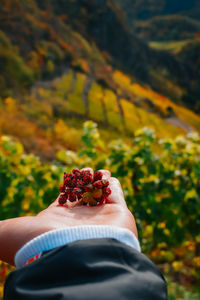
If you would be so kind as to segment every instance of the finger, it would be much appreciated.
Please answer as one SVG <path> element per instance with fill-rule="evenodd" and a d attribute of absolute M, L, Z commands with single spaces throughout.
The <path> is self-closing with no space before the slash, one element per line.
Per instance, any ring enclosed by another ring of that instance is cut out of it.
<path fill-rule="evenodd" d="M 111 176 L 111 172 L 108 170 L 102 169 L 98 171 L 101 172 L 103 176 L 103 180 L 104 179 L 108 180 Z"/>
<path fill-rule="evenodd" d="M 113 203 L 122 205 L 123 207 L 127 207 L 126 203 L 122 189 L 121 185 L 118 179 L 114 177 L 111 177 L 109 180 L 109 186 L 111 190 L 111 194 L 108 198 L 110 203 Z"/>

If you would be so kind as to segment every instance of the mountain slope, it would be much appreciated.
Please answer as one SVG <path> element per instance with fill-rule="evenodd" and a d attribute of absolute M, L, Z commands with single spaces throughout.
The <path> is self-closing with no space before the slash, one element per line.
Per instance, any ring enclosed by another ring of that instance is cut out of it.
<path fill-rule="evenodd" d="M 183 15 L 195 18 L 199 20 L 200 9 L 200 5 L 198 0 L 189 0 L 191 1 L 185 0 L 117 0 L 117 2 L 126 14 L 127 24 L 132 25 L 135 20 L 147 20 L 153 17 L 158 16 L 163 16 L 175 14 Z"/>
<path fill-rule="evenodd" d="M 181 62 L 175 57 L 169 54 L 153 50 L 147 46 L 147 44 L 129 31 L 123 21 L 119 11 L 110 1 L 90 1 L 80 0 L 79 3 L 79 9 L 77 9 L 76 14 L 81 21 L 80 25 L 74 18 L 70 19 L 70 24 L 80 31 L 91 43 L 95 41 L 100 50 L 108 52 L 111 57 L 111 63 L 135 77 L 142 82 L 148 83 L 155 89 L 173 98 L 173 92 L 166 93 L 166 89 L 164 89 L 157 80 L 157 76 L 163 77 L 163 83 L 165 79 L 182 87 L 184 91 L 182 99 L 188 106 L 196 101 L 197 97 L 200 93 L 199 86 L 199 74 L 197 70 L 186 62 L 185 63 Z M 151 71 L 154 70 L 155 76 Z M 174 100 L 179 99 L 176 96 Z M 84 11 L 84 15 L 82 14 L 82 10 Z"/>
<path fill-rule="evenodd" d="M 136 21 L 133 28 L 136 33 L 142 37 L 147 40 L 154 41 L 171 41 L 171 40 L 175 41 L 193 39 L 199 35 L 200 31 L 200 22 L 199 22 L 188 17 L 183 16 L 179 15 L 171 15 L 167 16 L 157 16 L 146 21 Z"/>
<path fill-rule="evenodd" d="M 183 101 L 189 106 L 196 102 L 199 91 L 199 74 L 196 69 L 185 62 L 181 62 L 176 58 L 168 53 L 151 49 L 146 43 L 130 32 L 123 21 L 122 14 L 120 10 L 110 1 L 102 1 L 92 0 L 89 2 L 85 0 L 73 1 L 62 1 L 58 2 L 53 0 L 49 1 L 45 0 L 39 6 L 34 0 L 24 3 L 17 0 L 3 0 L 4 5 L 0 9 L 0 18 L 4 20 L 1 28 L 10 39 L 12 43 L 18 45 L 20 53 L 24 58 L 28 65 L 34 72 L 35 78 L 43 78 L 50 77 L 54 74 L 59 72 L 63 63 L 83 68 L 83 64 L 77 66 L 77 60 L 81 58 L 87 61 L 84 71 L 92 72 L 97 79 L 102 79 L 102 73 L 104 82 L 110 85 L 109 78 L 109 73 L 104 69 L 108 63 L 115 68 L 119 68 L 141 82 L 150 84 L 155 89 L 177 101 Z M 172 88 L 166 89 L 157 78 L 161 78 L 163 82 L 170 81 Z M 182 90 L 182 96 L 176 93 L 175 85 L 178 85 Z"/>
<path fill-rule="evenodd" d="M 69 1 L 36 1 L 2 0 L 3 4 L 0 8 L 0 19 L 2 23 L 0 35 L 0 61 L 3 66 L 0 70 L 0 83 L 2 88 L 0 92 L 0 134 L 12 135 L 20 139 L 28 152 L 32 152 L 47 160 L 52 160 L 60 148 L 67 148 L 75 151 L 81 146 L 80 130 L 83 120 L 92 119 L 98 123 L 107 141 L 122 134 L 127 139 L 133 136 L 135 129 L 146 126 L 154 128 L 159 137 L 167 136 L 172 137 L 191 130 L 196 130 L 200 128 L 200 118 L 189 110 L 181 106 L 183 100 L 189 105 L 198 102 L 199 90 L 198 81 L 199 75 L 197 70 L 181 57 L 176 58 L 172 54 L 151 49 L 148 45 L 129 30 L 125 24 L 121 10 L 110 1 L 85 0 Z M 4 57 L 7 57 L 6 63 Z"/>

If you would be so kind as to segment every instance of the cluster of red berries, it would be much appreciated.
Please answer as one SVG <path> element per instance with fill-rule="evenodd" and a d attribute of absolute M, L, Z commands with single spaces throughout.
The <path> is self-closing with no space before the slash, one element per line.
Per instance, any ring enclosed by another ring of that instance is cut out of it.
<path fill-rule="evenodd" d="M 108 197 L 111 193 L 109 186 L 108 188 L 109 183 L 107 179 L 103 179 L 103 174 L 99 171 L 95 172 L 93 176 L 89 170 L 84 170 L 80 171 L 80 170 L 76 168 L 69 174 L 64 172 L 64 183 L 58 188 L 61 193 L 58 199 L 59 205 L 63 205 L 68 201 L 73 202 L 78 200 L 80 204 L 86 205 L 88 204 L 92 206 L 96 206 L 98 204 L 102 204 L 106 202 Z"/>

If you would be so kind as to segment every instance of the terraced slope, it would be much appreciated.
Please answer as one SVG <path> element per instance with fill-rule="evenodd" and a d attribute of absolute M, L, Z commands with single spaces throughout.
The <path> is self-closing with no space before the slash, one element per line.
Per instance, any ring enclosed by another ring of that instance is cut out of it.
<path fill-rule="evenodd" d="M 133 136 L 136 129 L 148 126 L 156 131 L 158 137 L 173 137 L 194 130 L 199 130 L 200 126 L 200 117 L 193 112 L 183 107 L 176 104 L 169 99 L 152 90 L 149 86 L 142 86 L 117 70 L 113 73 L 112 84 L 118 88 L 112 89 L 104 85 L 96 80 L 88 74 L 74 71 L 74 69 L 68 68 L 62 76 L 52 80 L 44 81 L 39 81 L 34 85 L 30 94 L 18 99 L 14 99 L 9 97 L 0 103 L 0 135 L 5 134 L 13 136 L 21 141 L 25 147 L 26 151 L 34 153 L 39 156 L 44 160 L 50 161 L 55 158 L 58 150 L 63 149 L 76 150 L 80 148 L 81 144 L 81 129 L 83 121 L 90 119 L 98 123 L 105 141 L 109 142 L 113 138 L 117 139 L 122 136 L 124 140 L 128 141 Z"/>
<path fill-rule="evenodd" d="M 157 132 L 158 136 L 162 137 L 167 135 L 172 137 L 176 135 L 193 129 L 197 131 L 200 127 L 200 118 L 193 112 L 183 107 L 176 104 L 169 99 L 152 90 L 147 86 L 145 87 L 140 85 L 136 82 L 132 83 L 129 77 L 119 71 L 115 71 L 113 79 L 118 86 L 117 92 L 101 85 L 93 78 L 80 72 L 74 73 L 73 69 L 69 69 L 67 74 L 63 75 L 60 79 L 53 80 L 47 88 L 43 82 L 33 90 L 35 98 L 41 101 L 47 101 L 52 106 L 55 117 L 59 117 L 67 120 L 68 117 L 75 117 L 81 120 L 86 119 L 90 119 L 99 123 L 102 128 L 106 126 L 116 131 L 125 133 L 128 135 L 133 135 L 135 129 L 146 126 L 149 126 Z M 179 122 L 171 121 L 169 120 L 179 120 Z"/>

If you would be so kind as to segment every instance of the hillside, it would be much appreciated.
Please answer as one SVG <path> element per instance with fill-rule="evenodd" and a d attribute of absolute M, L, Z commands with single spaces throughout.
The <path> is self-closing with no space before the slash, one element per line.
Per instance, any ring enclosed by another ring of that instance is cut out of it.
<path fill-rule="evenodd" d="M 76 71 L 72 68 L 68 68 L 63 75 L 52 80 L 44 81 L 37 81 L 29 93 L 21 99 L 6 98 L 0 107 L 0 133 L 14 136 L 22 142 L 27 152 L 34 153 L 39 156 L 44 160 L 52 161 L 55 158 L 58 151 L 63 148 L 76 151 L 82 146 L 81 138 L 81 130 L 82 122 L 89 119 L 98 123 L 105 141 L 109 143 L 110 140 L 122 136 L 127 142 L 133 138 L 135 130 L 147 126 L 154 129 L 159 138 L 166 137 L 173 138 L 177 136 L 200 128 L 200 120 L 199 116 L 187 109 L 174 103 L 169 99 L 158 93 L 150 89 L 148 86 L 144 87 L 135 82 L 131 83 L 131 78 L 116 70 L 113 74 L 113 80 L 118 86 L 117 92 L 108 87 L 104 87 L 93 78 L 81 72 Z"/>
<path fill-rule="evenodd" d="M 166 51 L 170 53 L 176 57 L 184 63 L 188 62 L 187 63 L 196 68 L 198 73 L 200 70 L 199 66 L 200 56 L 199 46 L 200 32 L 200 23 L 194 19 L 179 15 L 171 15 L 167 16 L 158 16 L 153 18 L 146 21 L 139 21 L 135 22 L 133 29 L 135 33 L 139 35 L 144 40 L 148 41 L 150 47 L 157 50 L 162 51 Z M 194 103 L 193 109 L 198 110 L 199 105 Z"/>
<path fill-rule="evenodd" d="M 200 130 L 200 118 L 192 112 L 186 108 L 182 107 L 183 101 L 193 108 L 199 99 L 198 73 L 183 57 L 176 58 L 169 53 L 151 49 L 148 44 L 129 31 L 122 18 L 122 11 L 110 1 L 61 1 L 34 1 L 4 0 L 0 10 L 1 29 L 0 34 L 0 59 L 2 66 L 0 73 L 0 133 L 14 136 L 22 141 L 26 151 L 35 153 L 45 160 L 51 160 L 55 157 L 58 150 L 64 147 L 75 151 L 81 146 L 80 131 L 83 120 L 90 119 L 98 123 L 104 136 L 107 141 L 122 134 L 128 139 L 132 137 L 136 129 L 146 126 L 150 126 L 155 129 L 159 137 L 167 136 L 172 137 L 191 130 Z"/>
<path fill-rule="evenodd" d="M 185 61 L 189 61 L 191 64 L 195 64 L 198 69 L 200 70 L 200 39 L 195 39 L 197 40 L 193 40 L 184 45 L 177 54 L 181 60 Z"/>
<path fill-rule="evenodd" d="M 134 32 L 136 33 L 146 40 L 153 41 L 181 41 L 186 40 L 193 39 L 199 36 L 200 32 L 200 22 L 199 22 L 188 17 L 183 16 L 179 15 L 170 15 L 168 16 L 157 16 L 146 21 L 138 21 L 134 23 Z"/>
<path fill-rule="evenodd" d="M 172 64 L 165 54 L 170 53 L 172 57 L 182 65 L 187 65 L 197 74 L 199 74 L 199 69 L 195 61 L 200 59 L 199 54 L 196 53 L 196 59 L 182 59 L 184 55 L 176 55 L 181 51 L 182 47 L 187 46 L 187 52 L 189 52 L 191 47 L 191 53 L 194 53 L 193 45 L 197 42 L 189 43 L 198 39 L 200 34 L 200 5 L 198 0 L 190 1 L 183 1 L 175 0 L 177 1 L 165 0 L 159 1 L 155 0 L 151 1 L 145 0 L 127 0 L 123 1 L 119 0 L 117 2 L 124 15 L 124 21 L 131 32 L 139 36 L 143 41 L 147 42 L 152 49 L 163 52 L 163 58 L 168 64 Z M 190 89 L 190 92 L 182 97 L 183 102 L 191 108 L 198 111 L 199 94 L 198 87 L 195 91 Z M 186 81 L 190 81 L 189 76 Z"/>
<path fill-rule="evenodd" d="M 122 12 L 114 5 L 109 1 L 103 1 L 99 2 L 94 0 L 89 2 L 84 0 L 63 2 L 49 1 L 44 1 L 39 6 L 35 1 L 31 0 L 25 3 L 18 0 L 4 0 L 0 10 L 0 19 L 3 20 L 1 29 L 13 45 L 18 47 L 19 54 L 34 78 L 47 78 L 55 75 L 62 71 L 63 64 L 70 65 L 75 67 L 82 68 L 86 71 L 93 74 L 97 80 L 102 80 L 104 84 L 111 85 L 111 79 L 105 65 L 109 65 L 113 68 L 118 68 L 130 75 L 141 83 L 147 83 L 154 89 L 170 97 L 175 101 L 183 102 L 190 107 L 198 100 L 199 90 L 199 75 L 196 69 L 185 62 L 181 64 L 179 60 L 168 53 L 153 50 L 143 41 L 129 31 L 123 21 Z M 165 81 L 170 82 L 167 90 L 160 82 L 160 80 L 164 83 Z M 182 95 L 176 93 L 176 85 L 182 90 Z M 78 63 L 78 59 L 84 59 L 87 63 Z M 7 69 L 3 71 L 2 77 L 8 72 Z M 27 84 L 32 85 L 32 78 Z M 9 87 L 5 87 L 8 91 L 9 96 Z M 6 91 L 0 91 L 5 95 Z"/>
<path fill-rule="evenodd" d="M 191 17 L 199 20 L 200 10 L 200 5 L 198 0 L 190 0 L 192 1 L 184 0 L 150 0 L 117 0 L 117 2 L 126 14 L 126 20 L 128 24 L 132 26 L 133 22 L 136 20 L 147 20 L 156 16 L 177 15 L 177 14 Z"/>

